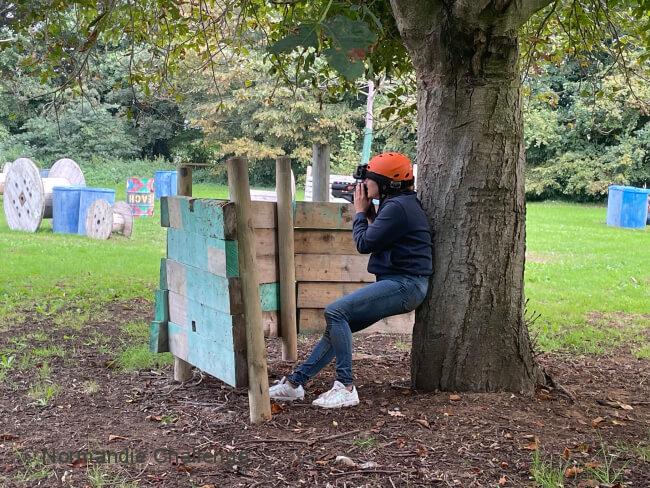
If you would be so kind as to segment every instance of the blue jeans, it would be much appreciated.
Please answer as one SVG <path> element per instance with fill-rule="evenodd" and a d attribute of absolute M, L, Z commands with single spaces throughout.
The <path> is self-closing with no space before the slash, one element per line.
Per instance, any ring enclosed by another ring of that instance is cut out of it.
<path fill-rule="evenodd" d="M 333 357 L 336 357 L 336 368 L 337 380 L 346 386 L 353 383 L 352 366 L 352 333 L 366 328 L 383 318 L 412 311 L 421 304 L 425 297 L 428 288 L 429 276 L 397 275 L 377 276 L 377 281 L 339 299 L 327 306 L 325 310 L 326 328 L 323 336 L 313 349 L 308 359 L 286 378 L 292 383 L 303 386 L 322 369 L 329 364 Z"/>

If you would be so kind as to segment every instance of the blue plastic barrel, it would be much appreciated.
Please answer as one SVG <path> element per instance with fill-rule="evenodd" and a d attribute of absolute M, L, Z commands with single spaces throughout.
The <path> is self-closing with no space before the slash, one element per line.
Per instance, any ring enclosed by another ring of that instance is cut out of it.
<path fill-rule="evenodd" d="M 86 235 L 86 229 L 85 229 L 87 210 L 94 201 L 101 199 L 105 200 L 112 205 L 115 201 L 115 189 L 101 188 L 83 187 L 80 192 L 77 233 L 81 235 Z"/>
<path fill-rule="evenodd" d="M 645 228 L 648 213 L 648 196 L 650 193 L 650 189 L 644 189 L 626 186 L 620 186 L 612 185 L 608 189 L 607 225 L 611 226 L 631 228 Z"/>
<path fill-rule="evenodd" d="M 154 176 L 155 194 L 155 198 L 159 199 L 164 196 L 175 196 L 177 193 L 177 171 L 173 170 L 173 171 L 166 170 L 164 171 L 156 171 Z"/>
<path fill-rule="evenodd" d="M 80 196 L 81 190 L 85 187 L 79 186 L 55 186 L 52 191 L 52 226 L 54 232 L 74 234 L 78 233 L 78 224 Z"/>
<path fill-rule="evenodd" d="M 39 171 L 41 178 L 47 178 L 49 175 L 50 169 L 40 169 Z"/>

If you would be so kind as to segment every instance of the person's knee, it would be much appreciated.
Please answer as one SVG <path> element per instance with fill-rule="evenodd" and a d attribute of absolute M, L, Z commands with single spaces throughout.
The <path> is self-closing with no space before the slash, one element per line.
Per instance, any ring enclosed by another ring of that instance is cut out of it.
<path fill-rule="evenodd" d="M 336 301 L 326 306 L 324 313 L 327 323 L 330 324 L 333 318 L 334 321 L 343 320 L 347 321 L 348 319 L 345 310 L 340 301 Z"/>

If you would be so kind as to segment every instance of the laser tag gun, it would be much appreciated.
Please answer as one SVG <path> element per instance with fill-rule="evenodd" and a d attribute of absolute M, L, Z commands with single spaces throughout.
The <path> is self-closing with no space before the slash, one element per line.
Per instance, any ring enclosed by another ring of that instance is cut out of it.
<path fill-rule="evenodd" d="M 331 189 L 332 196 L 345 199 L 351 203 L 354 203 L 354 193 L 357 184 L 362 184 L 367 198 L 367 187 L 361 182 L 366 178 L 367 164 L 359 165 L 352 176 L 356 180 L 354 183 L 344 182 L 332 182 Z M 370 221 L 373 221 L 377 215 L 375 206 L 372 201 L 367 213 L 367 216 Z"/>
<path fill-rule="evenodd" d="M 331 193 L 333 197 L 345 199 L 351 203 L 354 203 L 354 193 L 356 185 L 360 183 L 366 177 L 367 165 L 358 165 L 352 176 L 356 180 L 355 183 L 343 182 L 332 182 L 331 187 Z"/>

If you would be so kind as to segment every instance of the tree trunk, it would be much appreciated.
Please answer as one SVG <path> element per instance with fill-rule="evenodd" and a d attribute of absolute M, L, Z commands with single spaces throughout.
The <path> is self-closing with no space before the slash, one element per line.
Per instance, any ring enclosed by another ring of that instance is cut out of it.
<path fill-rule="evenodd" d="M 417 311 L 413 339 L 411 372 L 414 387 L 421 390 L 493 391 L 504 390 L 530 393 L 537 383 L 543 382 L 543 374 L 535 362 L 523 314 L 524 304 L 523 282 L 525 245 L 524 156 L 516 31 L 498 34 L 453 20 L 449 11 L 429 6 L 418 12 L 401 8 L 405 2 L 394 1 L 394 10 L 400 31 L 413 60 L 417 77 L 418 140 L 417 153 L 420 198 L 431 221 L 433 233 L 434 272 L 426 301 Z"/>

